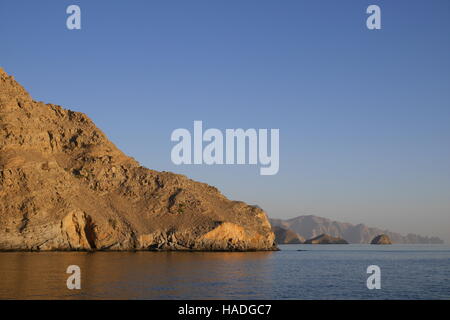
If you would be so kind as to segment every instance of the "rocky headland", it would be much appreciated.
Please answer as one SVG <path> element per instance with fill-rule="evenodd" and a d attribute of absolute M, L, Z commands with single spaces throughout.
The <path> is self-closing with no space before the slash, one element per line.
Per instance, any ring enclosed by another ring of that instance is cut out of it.
<path fill-rule="evenodd" d="M 260 250 L 276 250 L 275 238 L 265 212 L 259 208 L 237 201 L 230 201 L 214 187 L 174 173 L 149 170 L 120 151 L 85 114 L 65 109 L 57 105 L 34 101 L 21 85 L 0 68 L 0 250 L 192 250 L 237 251 Z"/>

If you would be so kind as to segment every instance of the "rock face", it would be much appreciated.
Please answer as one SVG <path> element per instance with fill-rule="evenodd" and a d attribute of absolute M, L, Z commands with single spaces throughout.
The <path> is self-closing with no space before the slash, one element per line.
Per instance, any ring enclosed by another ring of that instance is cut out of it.
<path fill-rule="evenodd" d="M 60 106 L 34 101 L 22 87 L 0 68 L 0 250 L 239 250 L 275 250 L 275 238 L 266 215 L 260 208 L 225 198 L 215 187 L 193 181 L 184 176 L 166 172 L 157 172 L 143 167 L 117 149 L 86 115 L 64 109 Z"/>
<path fill-rule="evenodd" d="M 436 237 L 427 237 L 411 234 L 404 236 L 400 234 L 381 229 L 368 227 L 363 224 L 353 225 L 353 224 L 334 221 L 324 218 L 312 215 L 306 215 L 286 220 L 276 219 L 270 219 L 272 226 L 278 226 L 283 228 L 292 230 L 300 236 L 309 239 L 325 233 L 335 237 L 345 238 L 349 243 L 363 243 L 368 244 L 376 235 L 385 234 L 395 243 L 426 244 L 434 243 L 439 244 L 444 242 Z"/>
<path fill-rule="evenodd" d="M 349 243 L 345 240 L 341 238 L 336 238 L 326 234 L 322 234 L 314 238 L 306 240 L 305 243 L 306 244 L 347 244 Z"/>
<path fill-rule="evenodd" d="M 276 243 L 279 244 L 302 244 L 305 240 L 305 239 L 301 237 L 293 231 L 289 229 L 287 229 L 280 227 L 275 226 L 272 229 L 275 235 Z"/>
<path fill-rule="evenodd" d="M 380 245 L 388 245 L 392 244 L 391 240 L 390 239 L 387 235 L 383 234 L 376 236 L 371 242 L 371 244 Z"/>

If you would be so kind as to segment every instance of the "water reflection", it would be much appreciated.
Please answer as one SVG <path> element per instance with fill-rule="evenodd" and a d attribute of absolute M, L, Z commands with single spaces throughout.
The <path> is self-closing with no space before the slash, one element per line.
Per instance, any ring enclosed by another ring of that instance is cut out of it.
<path fill-rule="evenodd" d="M 333 246 L 289 245 L 276 252 L 226 253 L 158 253 L 150 252 L 126 253 L 0 253 L 0 299 L 11 298 L 34 299 L 245 299 L 450 299 L 450 247 L 443 245 L 394 245 L 387 247 L 364 245 Z M 382 270 L 382 290 L 368 290 L 366 285 L 368 265 L 378 265 Z M 72 264 L 80 266 L 82 272 L 81 291 L 67 290 L 66 281 L 69 275 L 65 271 Z"/>
<path fill-rule="evenodd" d="M 180 252 L 92 253 L 62 252 L 44 253 L 0 253 L 0 298 L 5 299 L 106 299 L 202 299 L 225 299 L 237 296 L 255 298 L 262 291 L 270 290 L 273 252 L 228 253 L 208 252 L 198 252 L 194 253 Z M 69 265 L 79 265 L 82 273 L 81 290 L 67 290 L 66 283 L 68 276 L 66 270 Z"/>

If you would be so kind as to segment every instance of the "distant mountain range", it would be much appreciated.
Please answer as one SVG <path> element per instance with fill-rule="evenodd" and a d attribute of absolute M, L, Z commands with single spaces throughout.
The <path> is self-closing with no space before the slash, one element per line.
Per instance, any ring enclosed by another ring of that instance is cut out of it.
<path fill-rule="evenodd" d="M 325 234 L 335 237 L 343 238 L 350 243 L 370 243 L 377 235 L 384 234 L 388 236 L 393 243 L 402 244 L 442 244 L 444 241 L 437 237 L 430 237 L 413 234 L 404 235 L 386 230 L 376 228 L 372 228 L 362 224 L 355 225 L 348 223 L 333 221 L 329 219 L 312 215 L 305 215 L 294 218 L 285 220 L 279 219 L 269 219 L 277 236 L 287 232 L 279 229 L 281 228 L 289 231 L 291 240 L 293 238 L 292 233 L 295 233 L 299 238 L 310 239 Z M 278 243 L 287 243 L 282 236 L 278 236 Z"/>

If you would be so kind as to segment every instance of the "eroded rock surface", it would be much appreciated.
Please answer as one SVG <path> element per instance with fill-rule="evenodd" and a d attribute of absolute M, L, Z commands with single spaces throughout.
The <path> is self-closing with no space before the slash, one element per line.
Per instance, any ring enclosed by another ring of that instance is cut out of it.
<path fill-rule="evenodd" d="M 236 201 L 230 201 L 214 187 L 191 180 L 184 176 L 167 172 L 157 172 L 140 166 L 138 162 L 122 153 L 93 123 L 85 114 L 68 110 L 56 105 L 34 101 L 24 89 L 0 68 L 0 250 L 275 250 L 275 238 L 265 213 L 260 208 Z"/>

